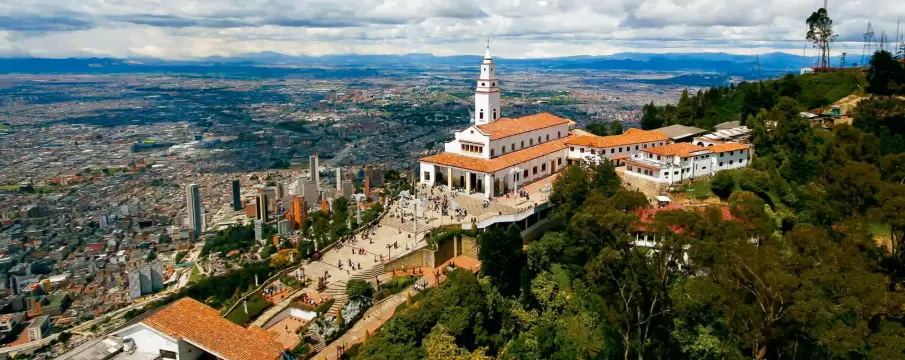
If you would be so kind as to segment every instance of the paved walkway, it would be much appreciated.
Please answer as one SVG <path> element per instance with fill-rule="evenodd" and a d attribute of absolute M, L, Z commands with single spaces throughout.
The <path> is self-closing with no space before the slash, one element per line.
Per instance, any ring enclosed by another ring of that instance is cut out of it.
<path fill-rule="evenodd" d="M 322 351 L 313 358 L 317 360 L 330 360 L 337 359 L 338 349 L 344 345 L 346 348 L 363 340 L 366 331 L 372 334 L 395 314 L 396 307 L 405 302 L 408 294 L 415 296 L 416 292 L 410 288 L 405 291 L 393 295 L 368 309 L 362 318 L 350 329 L 342 336 L 331 343 Z M 433 276 L 433 269 L 429 268 L 423 268 L 424 276 L 416 283 L 424 285 L 433 286 L 437 283 Z M 381 281 L 384 282 L 384 277 L 381 277 Z M 390 277 L 388 273 L 386 279 Z"/>

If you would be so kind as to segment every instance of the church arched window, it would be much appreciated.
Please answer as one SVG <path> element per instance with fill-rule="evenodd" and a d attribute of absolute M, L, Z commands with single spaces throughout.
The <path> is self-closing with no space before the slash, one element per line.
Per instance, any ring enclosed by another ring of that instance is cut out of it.
<path fill-rule="evenodd" d="M 484 113 L 482 108 L 479 112 L 479 119 L 483 120 L 484 118 Z"/>
<path fill-rule="evenodd" d="M 493 82 L 491 86 L 496 86 L 495 82 Z"/>
<path fill-rule="evenodd" d="M 497 109 L 494 109 L 493 112 L 493 119 L 496 120 L 497 118 Z"/>
<path fill-rule="evenodd" d="M 486 86 L 486 83 L 482 82 L 481 85 L 482 86 Z"/>

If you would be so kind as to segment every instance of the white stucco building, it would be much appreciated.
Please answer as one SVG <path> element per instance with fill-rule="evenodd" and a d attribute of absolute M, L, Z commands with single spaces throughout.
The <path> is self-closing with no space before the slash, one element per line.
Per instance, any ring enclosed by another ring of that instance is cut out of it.
<path fill-rule="evenodd" d="M 619 161 L 618 157 L 626 157 L 642 149 L 665 144 L 670 140 L 660 132 L 631 129 L 622 135 L 601 137 L 592 135 L 573 135 L 575 123 L 548 113 L 544 113 L 518 118 L 504 118 L 500 106 L 499 80 L 495 74 L 495 66 L 488 47 L 483 59 L 475 93 L 474 124 L 461 131 L 455 132 L 453 140 L 445 144 L 443 153 L 420 159 L 420 182 L 429 185 L 443 185 L 449 188 L 460 188 L 469 193 L 479 193 L 486 197 L 498 196 L 523 185 L 548 177 L 570 163 L 599 155 Z"/>
<path fill-rule="evenodd" d="M 624 160 L 626 167 L 625 174 L 655 182 L 670 184 L 713 174 L 723 170 L 747 167 L 750 154 L 750 149 L 748 145 L 737 143 L 727 143 L 712 145 L 704 147 L 688 143 L 676 143 L 668 145 L 644 149 Z"/>
<path fill-rule="evenodd" d="M 187 297 L 157 310 L 153 310 L 136 321 L 114 332 L 117 338 L 134 343 L 136 353 L 158 355 L 161 359 L 193 360 L 200 357 L 230 360 L 276 360 L 281 358 L 284 351 L 283 346 L 273 338 L 277 335 L 260 328 L 254 327 L 244 328 L 221 317 L 218 311 Z"/>

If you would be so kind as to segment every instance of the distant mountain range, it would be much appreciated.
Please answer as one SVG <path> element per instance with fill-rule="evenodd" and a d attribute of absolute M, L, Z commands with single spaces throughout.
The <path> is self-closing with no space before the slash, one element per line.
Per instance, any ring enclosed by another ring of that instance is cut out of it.
<path fill-rule="evenodd" d="M 62 59 L 26 58 L 0 58 L 0 73 L 122 73 L 139 72 L 222 73 L 253 76 L 278 76 L 290 74 L 300 74 L 316 76 L 343 76 L 351 68 L 369 68 L 373 71 L 379 71 L 381 67 L 473 67 L 481 61 L 481 56 L 436 56 L 429 54 L 383 55 L 360 55 L 356 54 L 321 56 L 293 56 L 272 52 L 259 52 L 230 57 L 212 57 L 195 60 L 174 61 L 154 59 L 74 58 Z M 494 58 L 501 67 L 513 69 L 586 70 L 676 72 L 701 72 L 752 77 L 758 73 L 757 63 L 763 76 L 774 76 L 778 74 L 793 72 L 812 62 L 809 58 L 785 53 L 771 53 L 758 56 L 720 53 L 683 53 L 661 54 L 639 53 L 622 53 L 606 56 L 583 56 L 531 59 Z"/>

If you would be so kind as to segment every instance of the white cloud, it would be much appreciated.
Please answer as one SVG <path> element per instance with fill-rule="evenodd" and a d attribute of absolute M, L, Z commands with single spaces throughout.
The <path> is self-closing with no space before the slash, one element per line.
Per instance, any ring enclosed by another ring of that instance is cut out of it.
<path fill-rule="evenodd" d="M 744 54 L 775 51 L 799 53 L 804 49 L 805 18 L 821 4 L 818 0 L 509 0 L 486 1 L 466 0 L 23 0 L 0 0 L 0 56 L 18 56 L 26 52 L 34 56 L 58 57 L 77 56 L 148 57 L 186 59 L 210 56 L 227 56 L 260 51 L 315 55 L 346 53 L 396 54 L 417 52 L 440 55 L 479 54 L 484 37 L 492 35 L 495 54 L 507 57 L 541 57 L 608 54 L 627 51 L 668 52 L 720 51 Z M 861 34 L 871 20 L 878 34 L 884 29 L 891 40 L 895 35 L 897 17 L 905 17 L 905 0 L 852 0 L 829 5 L 841 39 L 834 49 L 861 54 Z"/>

